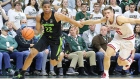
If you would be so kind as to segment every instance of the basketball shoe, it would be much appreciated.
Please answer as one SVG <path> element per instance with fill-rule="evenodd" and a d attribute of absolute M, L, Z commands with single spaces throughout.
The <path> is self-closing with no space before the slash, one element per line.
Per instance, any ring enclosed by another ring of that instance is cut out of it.
<path fill-rule="evenodd" d="M 20 71 L 22 72 L 16 71 L 12 79 L 25 79 L 24 75 L 25 71 Z"/>
<path fill-rule="evenodd" d="M 104 72 L 101 77 L 101 79 L 109 79 L 109 75 L 108 75 Z"/>

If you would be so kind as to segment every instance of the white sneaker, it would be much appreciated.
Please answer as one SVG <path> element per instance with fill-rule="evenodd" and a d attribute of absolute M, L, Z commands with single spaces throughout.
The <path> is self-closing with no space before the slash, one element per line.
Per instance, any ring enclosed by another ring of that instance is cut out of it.
<path fill-rule="evenodd" d="M 123 65 L 123 70 L 128 70 L 129 69 L 131 64 L 132 64 L 133 60 L 134 59 L 129 58 L 128 61 L 129 61 L 128 65 L 124 66 Z"/>
<path fill-rule="evenodd" d="M 103 73 L 101 77 L 101 79 L 109 79 L 109 75 L 106 75 L 106 73 Z"/>

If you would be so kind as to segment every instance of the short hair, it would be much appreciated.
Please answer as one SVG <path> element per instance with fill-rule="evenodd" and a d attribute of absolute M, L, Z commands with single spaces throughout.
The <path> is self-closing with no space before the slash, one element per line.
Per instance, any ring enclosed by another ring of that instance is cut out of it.
<path fill-rule="evenodd" d="M 48 0 L 44 0 L 42 3 L 42 7 L 44 4 L 51 4 Z"/>
<path fill-rule="evenodd" d="M 76 33 L 78 36 L 79 32 L 79 28 L 73 25 L 68 29 L 72 29 L 72 28 L 76 30 Z"/>
<path fill-rule="evenodd" d="M 22 6 L 21 2 L 17 1 L 15 2 L 14 3 L 14 7 L 18 4 Z"/>
<path fill-rule="evenodd" d="M 98 3 L 94 3 L 94 7 L 96 5 L 101 5 Z"/>
<path fill-rule="evenodd" d="M 89 4 L 85 3 L 82 3 L 81 6 L 84 5 L 88 6 L 87 5 Z"/>
<path fill-rule="evenodd" d="M 103 10 L 103 11 L 108 10 L 114 11 L 112 12 L 115 13 L 115 10 L 110 6 L 106 6 Z"/>
<path fill-rule="evenodd" d="M 129 6 L 132 5 L 137 6 L 133 3 L 130 3 Z"/>

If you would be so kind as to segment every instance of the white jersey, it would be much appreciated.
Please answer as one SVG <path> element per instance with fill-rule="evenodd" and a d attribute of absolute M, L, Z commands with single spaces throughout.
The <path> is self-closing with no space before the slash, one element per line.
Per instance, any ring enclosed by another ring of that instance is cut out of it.
<path fill-rule="evenodd" d="M 100 19 L 104 16 L 99 12 L 99 13 L 92 12 L 91 14 L 93 15 L 92 19 L 95 20 Z M 100 29 L 102 25 L 101 24 L 101 23 L 97 24 L 96 25 L 95 30 L 99 35 L 100 33 Z"/>
<path fill-rule="evenodd" d="M 131 38 L 131 36 L 134 36 L 133 28 L 132 25 L 130 23 L 124 23 L 125 24 L 119 25 L 117 24 L 116 17 L 120 15 L 116 15 L 114 16 L 114 22 L 112 24 L 109 21 L 107 21 L 107 25 L 109 25 L 111 27 L 111 29 L 115 30 L 117 34 L 119 35 L 119 37 L 121 37 L 121 38 L 127 38 L 130 39 Z M 111 26 L 110 25 L 111 25 Z M 130 37 L 130 38 L 129 38 Z"/>
<path fill-rule="evenodd" d="M 115 14 L 122 14 L 122 9 L 118 6 L 114 6 L 116 7 L 112 6 L 111 7 L 115 10 Z"/>

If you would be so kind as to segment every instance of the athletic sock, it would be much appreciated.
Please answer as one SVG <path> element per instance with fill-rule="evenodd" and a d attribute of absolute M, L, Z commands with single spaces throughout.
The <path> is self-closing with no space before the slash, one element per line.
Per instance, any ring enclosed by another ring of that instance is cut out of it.
<path fill-rule="evenodd" d="M 109 70 L 104 70 L 104 73 L 108 76 L 109 76 L 108 71 Z"/>

